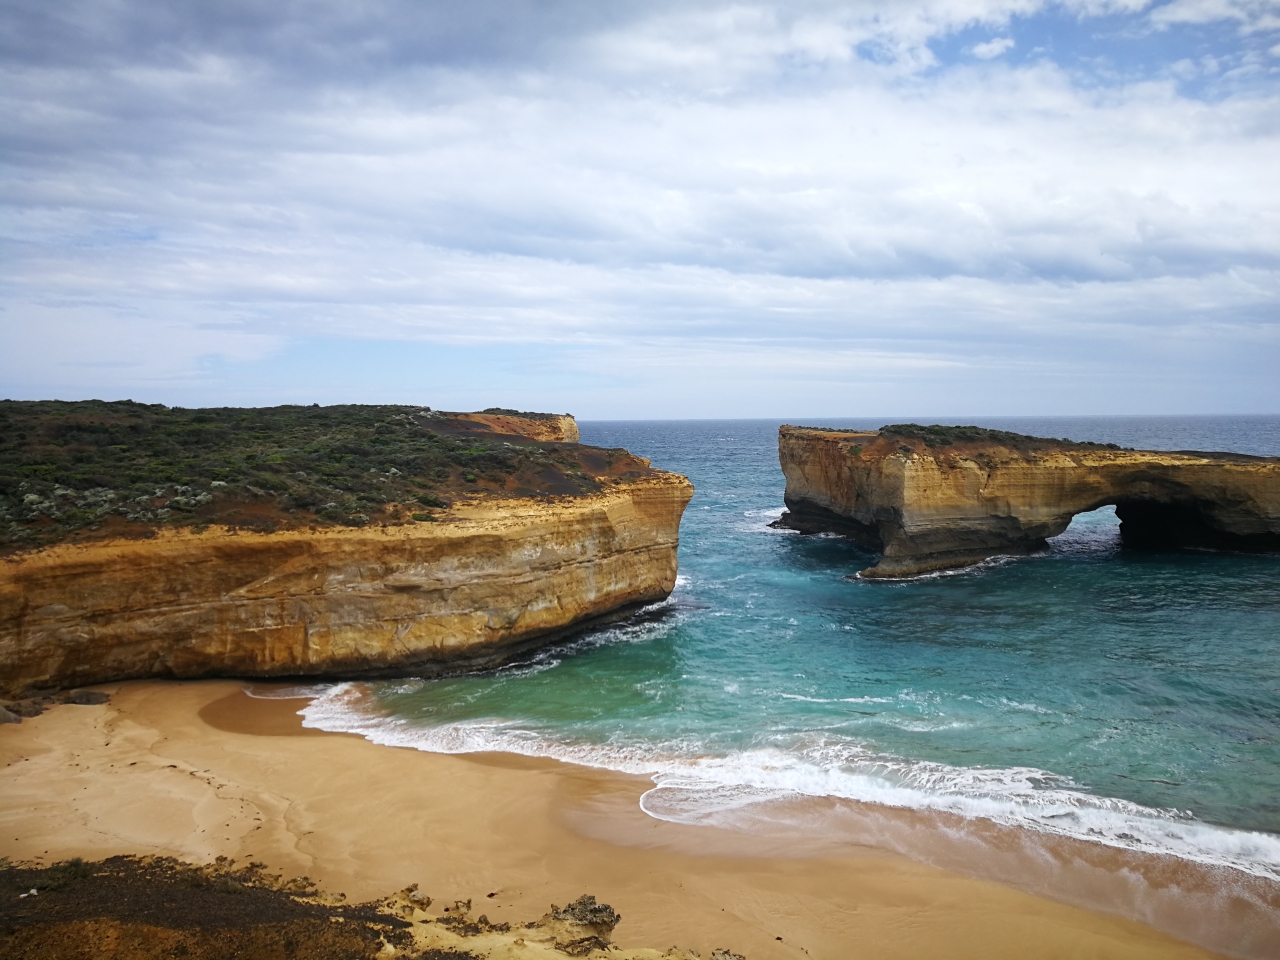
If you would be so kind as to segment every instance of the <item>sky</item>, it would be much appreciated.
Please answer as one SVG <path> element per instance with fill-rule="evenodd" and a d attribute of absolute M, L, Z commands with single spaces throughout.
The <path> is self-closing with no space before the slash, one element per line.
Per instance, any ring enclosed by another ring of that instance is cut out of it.
<path fill-rule="evenodd" d="M 457 0 L 62 0 L 0 0 L 0 397 L 134 400 L 184 406 L 370 402 L 569 411 L 584 419 L 771 417 L 1280 413 L 1280 0 L 760 0 Z"/>

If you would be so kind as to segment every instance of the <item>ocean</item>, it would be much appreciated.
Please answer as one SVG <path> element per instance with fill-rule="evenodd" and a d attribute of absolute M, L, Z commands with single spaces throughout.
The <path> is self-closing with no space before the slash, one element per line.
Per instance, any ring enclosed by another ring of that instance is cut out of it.
<path fill-rule="evenodd" d="M 690 477 L 698 490 L 682 522 L 679 583 L 670 599 L 623 623 L 588 633 L 496 672 L 432 681 L 399 681 L 319 687 L 304 713 L 306 725 L 363 734 L 376 742 L 439 752 L 503 751 L 646 775 L 654 784 L 637 801 L 652 818 L 751 831 L 772 820 L 803 830 L 804 810 L 824 810 L 816 830 L 1143 919 L 1238 956 L 1253 956 L 1274 941 L 1229 933 L 1244 916 L 1276 922 L 1274 893 L 1280 880 L 1280 557 L 1199 552 L 1141 553 L 1122 549 L 1113 507 L 1082 515 L 1040 555 L 994 560 L 963 571 L 889 583 L 853 579 L 875 556 L 839 536 L 807 537 L 768 526 L 781 513 L 784 484 L 776 452 L 777 421 L 582 422 L 583 443 L 627 449 Z M 965 422 L 1025 433 L 1151 449 L 1204 449 L 1280 456 L 1278 417 L 1096 417 L 1092 418 L 982 418 Z M 1133 863 L 1181 864 L 1193 868 L 1199 913 L 1227 910 L 1233 918 L 1188 920 L 1162 880 L 1128 883 L 1123 892 L 1092 890 L 1087 869 L 1069 878 L 1065 859 L 1099 862 L 1091 850 Z M 875 428 L 893 419 L 804 421 L 811 426 Z M 1018 867 L 991 830 L 1022 836 Z M 894 811 L 914 817 L 912 829 L 891 826 Z M 1225 884 L 1245 903 L 1223 905 Z"/>

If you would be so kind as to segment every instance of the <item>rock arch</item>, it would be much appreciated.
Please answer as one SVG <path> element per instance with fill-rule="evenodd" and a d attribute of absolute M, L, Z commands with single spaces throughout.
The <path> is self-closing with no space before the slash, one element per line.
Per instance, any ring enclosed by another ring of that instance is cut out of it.
<path fill-rule="evenodd" d="M 881 561 L 861 574 L 865 577 L 901 577 L 974 563 L 995 555 L 1026 553 L 1043 547 L 1047 539 L 1065 531 L 1074 516 L 1114 503 L 1126 545 L 1156 548 L 1191 547 L 1253 551 L 1280 551 L 1280 459 L 1225 453 L 1133 451 L 1107 445 L 1050 440 L 981 429 L 901 426 L 875 432 L 827 430 L 785 426 L 779 432 L 779 457 L 786 480 L 786 513 L 777 524 L 806 532 L 835 531 L 882 552 Z"/>

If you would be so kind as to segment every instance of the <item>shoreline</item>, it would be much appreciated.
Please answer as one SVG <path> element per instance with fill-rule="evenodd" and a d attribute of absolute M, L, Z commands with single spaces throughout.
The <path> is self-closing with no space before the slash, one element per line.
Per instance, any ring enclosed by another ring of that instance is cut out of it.
<path fill-rule="evenodd" d="M 651 818 L 694 830 L 683 835 L 701 853 L 711 837 L 725 838 L 719 846 L 780 857 L 821 857 L 861 850 L 889 853 L 975 879 L 994 881 L 1068 905 L 1137 921 L 1176 938 L 1244 960 L 1267 960 L 1280 954 L 1280 884 L 1274 874 L 1231 863 L 1257 841 L 1271 845 L 1273 838 L 1201 823 L 1169 825 L 1167 837 L 1118 833 L 1119 844 L 1076 822 L 1074 829 L 1030 817 L 1012 821 L 985 813 L 965 813 L 939 805 L 884 802 L 833 792 L 823 794 L 786 791 L 743 799 L 754 787 L 728 782 L 726 795 L 719 787 L 681 786 L 684 775 L 700 780 L 699 765 L 671 767 L 655 756 L 653 766 L 604 752 L 530 748 L 530 741 L 431 735 L 430 730 L 383 714 L 364 684 L 338 684 L 347 691 L 334 702 L 319 687 L 248 691 L 253 696 L 294 696 L 311 704 L 301 711 L 306 727 L 359 735 L 378 745 L 463 757 L 502 756 L 548 760 L 627 779 L 635 785 L 608 816 L 575 814 L 575 828 L 616 844 L 637 842 L 617 826 L 633 817 L 636 805 Z M 1190 834 L 1197 837 L 1187 855 L 1160 846 L 1158 840 L 1181 841 Z M 1075 817 L 1069 807 L 1056 815 Z"/>
<path fill-rule="evenodd" d="M 120 853 L 169 855 L 202 864 L 219 856 L 260 860 L 274 871 L 311 877 L 324 889 L 356 900 L 385 896 L 412 883 L 439 900 L 475 899 L 495 921 L 523 920 L 588 892 L 613 905 L 625 918 L 614 938 L 620 946 L 709 950 L 727 946 L 752 959 L 847 956 L 851 946 L 871 957 L 1208 957 L 1217 955 L 1140 923 L 927 865 L 887 851 L 828 839 L 805 845 L 785 830 L 771 836 L 654 820 L 638 808 L 638 797 L 653 784 L 648 778 L 505 754 L 446 755 L 380 747 L 354 734 L 335 734 L 302 727 L 298 700 L 251 699 L 239 681 L 140 681 L 115 685 L 111 704 L 63 707 L 0 731 L 5 788 L 0 794 L 0 856 L 43 863 L 79 856 L 89 860 Z M 1125 873 L 1122 857 L 1111 872 Z"/>

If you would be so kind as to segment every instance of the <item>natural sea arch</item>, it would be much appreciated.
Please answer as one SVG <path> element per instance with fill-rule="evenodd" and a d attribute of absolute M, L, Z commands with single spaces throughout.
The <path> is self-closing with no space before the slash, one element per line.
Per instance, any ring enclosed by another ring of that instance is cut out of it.
<path fill-rule="evenodd" d="M 973 428 L 899 426 L 878 432 L 830 430 L 784 426 L 779 431 L 779 458 L 787 482 L 785 500 L 788 511 L 777 523 L 806 532 L 841 532 L 882 553 L 880 562 L 860 574 L 870 578 L 898 578 L 975 563 L 992 556 L 1034 552 L 1067 530 L 1075 516 L 1113 505 L 1124 544 L 1153 550 L 1184 547 L 1247 551 L 1280 551 L 1280 459 L 1225 453 L 1138 451 L 1109 446 L 1042 439 Z"/>

